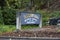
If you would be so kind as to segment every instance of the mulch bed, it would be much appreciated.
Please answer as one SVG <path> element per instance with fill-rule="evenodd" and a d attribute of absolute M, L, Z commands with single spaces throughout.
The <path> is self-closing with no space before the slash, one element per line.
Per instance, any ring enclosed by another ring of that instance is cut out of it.
<path fill-rule="evenodd" d="M 4 33 L 1 35 L 0 36 L 6 36 L 19 37 L 60 37 L 60 32 L 57 32 L 57 30 L 60 30 L 58 28 L 54 27 L 50 26 L 52 27 L 49 26 L 47 27 L 41 28 L 44 30 L 34 31 L 24 31 L 14 32 L 10 32 Z"/>

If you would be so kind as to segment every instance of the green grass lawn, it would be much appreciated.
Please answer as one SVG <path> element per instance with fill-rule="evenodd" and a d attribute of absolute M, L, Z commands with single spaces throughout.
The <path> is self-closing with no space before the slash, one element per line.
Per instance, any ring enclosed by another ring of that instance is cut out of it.
<path fill-rule="evenodd" d="M 8 32 L 12 32 L 12 31 L 16 30 L 16 26 L 14 25 L 0 25 L 0 33 Z M 38 28 L 38 25 L 22 25 L 21 28 L 22 30 L 25 29 L 23 30 L 27 29 Z"/>
<path fill-rule="evenodd" d="M 0 32 L 10 32 L 16 29 L 15 25 L 0 25 Z"/>
<path fill-rule="evenodd" d="M 22 29 L 27 29 L 38 28 L 38 25 L 22 25 Z"/>

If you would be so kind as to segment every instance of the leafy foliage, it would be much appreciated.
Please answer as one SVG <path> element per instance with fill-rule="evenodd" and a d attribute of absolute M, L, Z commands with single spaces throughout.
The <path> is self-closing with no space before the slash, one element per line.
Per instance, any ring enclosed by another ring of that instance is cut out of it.
<path fill-rule="evenodd" d="M 3 19 L 1 7 L 0 8 L 0 24 L 3 24 Z"/>
<path fill-rule="evenodd" d="M 3 22 L 5 24 L 11 24 L 9 25 L 14 24 L 15 24 L 16 18 L 16 11 L 18 10 L 27 9 L 25 8 L 30 6 L 31 7 L 35 6 L 36 5 L 36 7 L 40 9 L 42 7 L 39 7 L 43 5 L 48 1 L 46 0 L 47 1 L 41 0 L 33 0 L 31 1 L 33 1 L 33 6 L 30 4 L 30 2 L 31 0 L 4 0 L 3 1 L 1 0 L 1 3 L 0 4 L 3 4 L 4 2 L 4 5 L 1 5 L 1 9 L 0 10 L 2 9 L 2 12 L 0 13 L 1 17 L 1 22 Z M 36 3 L 36 2 L 37 2 L 38 3 Z"/>
<path fill-rule="evenodd" d="M 15 22 L 16 20 L 16 11 L 12 9 L 5 8 L 3 11 L 3 12 L 4 24 L 11 24 L 9 25 L 14 24 L 17 22 Z"/>
<path fill-rule="evenodd" d="M 59 9 L 60 6 L 57 5 L 60 4 L 59 0 L 0 0 L 0 24 L 7 24 L 2 26 L 0 25 L 0 29 L 3 32 L 9 31 L 9 28 L 10 30 L 14 30 L 15 28 L 9 26 L 9 25 L 15 25 L 16 24 L 16 12 L 18 9 L 19 11 L 23 11 L 26 10 L 27 7 L 28 9 L 31 8 L 31 11 L 33 9 L 36 10 L 36 12 L 39 12 L 40 14 L 42 14 L 42 21 L 43 21 L 43 25 L 45 26 L 45 25 L 48 25 L 46 23 L 49 20 L 49 18 L 51 18 L 51 17 L 56 17 L 57 18 L 57 17 L 60 17 L 60 11 L 54 11 L 53 8 L 56 10 L 55 8 L 58 8 Z M 53 10 L 54 12 L 51 12 L 50 13 L 48 12 L 50 8 L 51 10 Z M 23 27 L 23 28 L 27 28 L 31 26 L 28 26 L 28 27 Z M 30 1 L 33 1 L 33 3 L 31 4 Z M 44 9 L 48 9 L 48 10 L 44 10 Z M 7 27 L 6 25 L 8 25 Z M 56 7 L 55 6 L 56 5 Z M 35 25 L 36 26 L 36 25 Z M 4 27 L 3 26 L 4 26 Z M 6 26 L 6 27 L 5 27 Z M 10 29 L 11 28 L 11 29 Z"/>

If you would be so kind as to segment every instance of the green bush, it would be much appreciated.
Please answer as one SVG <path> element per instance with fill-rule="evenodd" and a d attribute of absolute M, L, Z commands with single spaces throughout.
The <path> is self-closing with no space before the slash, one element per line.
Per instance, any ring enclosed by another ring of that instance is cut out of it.
<path fill-rule="evenodd" d="M 16 23 L 16 11 L 11 8 L 12 9 L 4 8 L 3 13 L 4 17 L 3 15 L 4 20 L 4 24 L 13 25 Z"/>
<path fill-rule="evenodd" d="M 2 11 L 0 7 L 0 24 L 3 24 L 3 20 Z"/>
<path fill-rule="evenodd" d="M 55 11 L 51 13 L 50 16 L 51 17 L 56 17 L 54 18 L 60 17 L 60 11 Z"/>
<path fill-rule="evenodd" d="M 37 10 L 37 12 L 39 12 L 42 16 L 42 25 L 45 26 L 46 26 L 49 19 L 50 14 L 46 11 L 42 10 Z"/>

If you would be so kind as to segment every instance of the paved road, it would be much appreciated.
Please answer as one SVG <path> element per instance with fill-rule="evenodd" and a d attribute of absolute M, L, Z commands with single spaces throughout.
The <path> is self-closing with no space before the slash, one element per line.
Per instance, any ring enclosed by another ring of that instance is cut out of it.
<path fill-rule="evenodd" d="M 60 40 L 60 38 L 56 38 L 44 37 L 32 37 L 34 38 L 30 37 L 31 38 L 27 37 L 0 37 L 0 40 Z"/>

